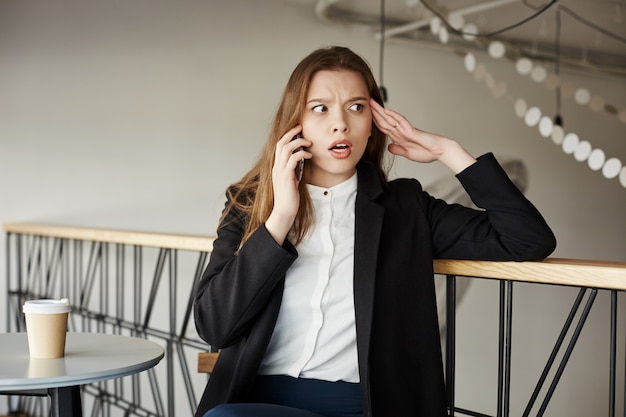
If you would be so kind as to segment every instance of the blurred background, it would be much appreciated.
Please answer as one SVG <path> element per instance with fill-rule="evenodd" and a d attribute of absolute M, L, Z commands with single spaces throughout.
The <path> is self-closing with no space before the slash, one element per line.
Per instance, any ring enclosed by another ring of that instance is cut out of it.
<path fill-rule="evenodd" d="M 0 8 L 0 222 L 22 221 L 151 231 L 213 235 L 224 201 L 224 189 L 248 171 L 263 144 L 287 78 L 298 61 L 316 48 L 331 45 L 346 45 L 366 58 L 388 92 L 387 106 L 404 114 L 416 127 L 454 137 L 476 156 L 490 151 L 523 171 L 525 194 L 538 206 L 559 239 L 555 257 L 626 261 L 626 154 L 626 80 L 623 67 L 624 44 L 562 12 L 560 27 L 578 33 L 588 30 L 589 45 L 566 44 L 558 66 L 554 53 L 556 12 L 554 6 L 532 21 L 533 27 L 479 42 L 458 36 L 421 3 L 409 1 L 388 2 L 387 30 L 418 22 L 422 23 L 381 41 L 380 1 L 182 0 L 2 0 Z M 489 414 L 494 407 L 497 345 L 486 346 L 483 341 L 497 331 L 497 284 L 486 282 L 470 286 L 459 311 L 458 403 Z M 519 285 L 516 290 L 516 339 L 532 341 L 514 354 L 513 415 L 520 415 L 576 293 L 573 289 Z M 560 416 L 606 415 L 608 379 L 598 365 L 575 362 L 576 354 L 608 357 L 608 299 L 599 298 L 553 400 Z M 419 165 L 395 159 L 390 176 L 416 177 L 435 194 L 454 192 L 454 177 L 440 164 Z M 461 30 L 470 22 L 490 32 L 536 13 L 542 4 L 520 1 L 511 9 L 464 14 Z M 622 14 L 626 9 L 621 1 L 593 1 L 606 12 L 577 11 L 598 25 L 626 38 Z M 482 2 L 430 1 L 444 21 L 450 11 Z M 5 240 L 0 241 L 0 271 L 5 271 Z M 575 13 L 581 2 L 560 2 Z M 491 45 L 493 40 L 502 40 L 503 56 Z M 0 300 L 6 299 L 6 286 L 0 283 Z M 621 336 L 619 357 L 624 359 L 624 340 Z M 557 115 L 562 118 L 562 127 L 551 123 Z M 5 309 L 1 309 L 0 322 L 5 323 Z M 616 392 L 624 392 L 623 381 Z"/>

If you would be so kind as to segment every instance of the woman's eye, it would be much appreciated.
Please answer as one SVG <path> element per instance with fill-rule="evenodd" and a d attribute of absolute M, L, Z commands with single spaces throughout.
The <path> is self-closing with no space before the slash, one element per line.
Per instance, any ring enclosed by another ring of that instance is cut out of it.
<path fill-rule="evenodd" d="M 363 104 L 359 103 L 355 103 L 350 106 L 351 111 L 352 110 L 355 111 L 359 111 L 363 110 L 364 106 Z"/>
<path fill-rule="evenodd" d="M 326 108 L 324 105 L 317 105 L 313 107 L 312 110 L 314 112 L 322 113 L 323 112 L 327 109 Z"/>

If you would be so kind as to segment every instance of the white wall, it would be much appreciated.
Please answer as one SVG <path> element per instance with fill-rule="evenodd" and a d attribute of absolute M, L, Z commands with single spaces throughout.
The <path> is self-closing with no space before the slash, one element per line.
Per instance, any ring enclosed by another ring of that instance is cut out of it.
<path fill-rule="evenodd" d="M 366 57 L 378 74 L 378 43 L 367 28 L 322 23 L 314 17 L 312 6 L 302 8 L 275 1 L 234 0 L 222 1 L 109 0 L 4 0 L 0 4 L 0 222 L 31 221 L 212 235 L 223 201 L 223 190 L 252 164 L 263 142 L 286 79 L 296 63 L 313 49 L 330 44 L 346 45 Z M 509 84 L 509 97 L 496 99 L 464 69 L 462 59 L 449 50 L 402 42 L 388 42 L 385 57 L 385 81 L 390 99 L 387 105 L 405 114 L 418 127 L 455 137 L 476 155 L 487 151 L 524 160 L 529 170 L 528 197 L 536 203 L 555 231 L 560 244 L 553 256 L 626 261 L 626 189 L 616 180 L 606 180 L 524 125 L 513 111 L 513 101 L 519 97 L 552 112 L 555 93 L 515 73 L 511 63 L 478 56 L 495 79 Z M 459 385 L 457 389 L 460 405 L 495 415 L 495 346 L 484 347 L 483 338 L 494 334 L 497 314 L 497 283 L 473 283 L 460 312 L 460 321 L 478 319 L 459 332 Z M 514 384 L 513 415 L 520 414 L 573 298 L 572 290 L 516 286 L 516 339 L 531 341 L 514 353 L 515 368 L 522 382 Z M 568 367 L 553 407 L 572 417 L 606 414 L 608 377 L 602 363 L 586 360 Z M 565 127 L 626 163 L 626 127 L 615 116 L 591 111 L 563 98 Z M 586 86 L 619 109 L 626 108 L 626 83 L 624 79 L 563 69 L 564 76 L 576 86 Z M 601 297 L 576 352 L 608 358 L 608 301 Z M 418 166 L 397 160 L 392 175 L 417 176 L 427 185 L 449 174 L 439 165 Z M 5 271 L 4 239 L 0 244 L 0 271 Z M 0 299 L 6 299 L 4 283 L 0 288 Z M 6 321 L 1 308 L 0 322 Z"/>

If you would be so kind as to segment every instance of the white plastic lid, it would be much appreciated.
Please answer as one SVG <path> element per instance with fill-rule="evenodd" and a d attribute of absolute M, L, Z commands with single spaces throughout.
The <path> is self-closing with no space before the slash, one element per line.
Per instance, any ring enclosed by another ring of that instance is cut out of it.
<path fill-rule="evenodd" d="M 69 313 L 71 310 L 71 306 L 67 298 L 57 300 L 51 299 L 46 299 L 30 300 L 25 302 L 23 306 L 23 312 L 33 314 L 52 314 Z"/>

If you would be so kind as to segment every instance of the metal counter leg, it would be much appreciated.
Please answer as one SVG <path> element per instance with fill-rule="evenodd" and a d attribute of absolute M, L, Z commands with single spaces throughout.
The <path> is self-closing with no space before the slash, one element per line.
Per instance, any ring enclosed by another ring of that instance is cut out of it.
<path fill-rule="evenodd" d="M 51 399 L 51 417 L 82 417 L 82 408 L 80 386 L 72 386 L 68 387 L 52 388 L 48 389 L 48 394 Z"/>

